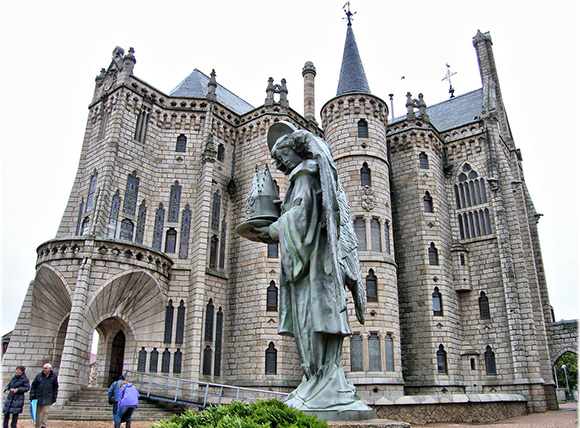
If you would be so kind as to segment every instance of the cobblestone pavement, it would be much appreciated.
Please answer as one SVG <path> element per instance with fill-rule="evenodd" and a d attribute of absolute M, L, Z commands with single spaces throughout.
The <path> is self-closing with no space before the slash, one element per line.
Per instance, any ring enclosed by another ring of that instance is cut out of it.
<path fill-rule="evenodd" d="M 472 428 L 476 427 L 507 428 L 578 428 L 578 403 L 567 403 L 560 406 L 560 410 L 556 411 L 551 411 L 540 414 L 530 414 L 516 417 L 501 421 L 482 424 L 471 424 L 439 423 L 424 425 L 412 425 L 412 428 Z M 49 413 L 49 428 L 113 428 L 113 421 L 107 422 L 101 421 L 97 422 L 75 421 L 51 421 Z M 148 428 L 152 422 L 134 421 L 130 428 Z M 18 428 L 34 428 L 34 423 L 30 420 L 23 420 L 18 423 Z"/>

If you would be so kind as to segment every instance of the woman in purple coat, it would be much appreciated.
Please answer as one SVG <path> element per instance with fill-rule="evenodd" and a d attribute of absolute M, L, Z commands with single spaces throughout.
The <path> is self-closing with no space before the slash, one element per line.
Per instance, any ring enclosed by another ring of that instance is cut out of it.
<path fill-rule="evenodd" d="M 120 383 L 120 387 L 118 397 L 118 410 L 114 418 L 115 428 L 119 428 L 122 422 L 126 422 L 126 428 L 131 428 L 131 417 L 136 408 L 138 408 L 138 400 L 140 395 L 134 385 L 125 380 Z"/>

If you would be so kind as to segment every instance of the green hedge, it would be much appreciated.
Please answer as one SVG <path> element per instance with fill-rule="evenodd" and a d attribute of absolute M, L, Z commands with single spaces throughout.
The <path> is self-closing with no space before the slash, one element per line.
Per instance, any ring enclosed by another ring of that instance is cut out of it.
<path fill-rule="evenodd" d="M 281 428 L 327 428 L 328 426 L 325 420 L 321 421 L 316 416 L 308 415 L 277 400 L 267 400 L 246 404 L 237 402 L 227 405 L 209 408 L 199 413 L 189 410 L 182 414 L 173 416 L 168 420 L 161 420 L 154 423 L 151 428 Z"/>

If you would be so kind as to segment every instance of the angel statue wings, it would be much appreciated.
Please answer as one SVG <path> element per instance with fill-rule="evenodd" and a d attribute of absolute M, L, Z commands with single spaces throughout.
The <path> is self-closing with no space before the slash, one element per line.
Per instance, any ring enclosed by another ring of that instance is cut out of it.
<path fill-rule="evenodd" d="M 346 194 L 340 183 L 330 148 L 326 142 L 309 131 L 298 130 L 288 122 L 277 122 L 269 129 L 268 142 L 277 168 L 287 176 L 289 181 L 288 189 L 281 204 L 281 216 L 269 225 L 256 227 L 252 232 L 263 242 L 279 242 L 281 254 L 279 324 L 279 334 L 295 337 L 303 375 L 302 383 L 287 399 L 288 404 L 305 411 L 374 412 L 357 397 L 354 385 L 345 376 L 341 362 L 341 354 L 344 338 L 352 333 L 348 320 L 346 286 L 352 294 L 358 322 L 364 323 L 366 292 L 363 284 L 357 249 L 357 242 Z"/>

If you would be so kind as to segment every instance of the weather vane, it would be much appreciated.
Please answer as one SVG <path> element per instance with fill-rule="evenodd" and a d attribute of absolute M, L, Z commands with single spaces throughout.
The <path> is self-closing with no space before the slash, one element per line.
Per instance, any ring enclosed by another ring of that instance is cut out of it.
<path fill-rule="evenodd" d="M 346 12 L 347 17 L 342 19 L 347 19 L 348 21 L 348 26 L 351 26 L 353 18 L 351 17 L 357 12 L 352 13 L 350 10 L 350 1 L 347 1 L 343 7 L 345 14 Z M 349 9 L 344 9 L 346 7 Z"/>
<path fill-rule="evenodd" d="M 448 64 L 446 64 L 447 70 L 446 76 L 442 79 L 442 81 L 447 80 L 449 83 L 449 88 L 450 98 L 453 98 L 455 89 L 453 87 L 451 83 L 451 76 L 452 76 L 458 73 L 456 72 L 451 72 L 450 69 L 450 65 Z"/>

